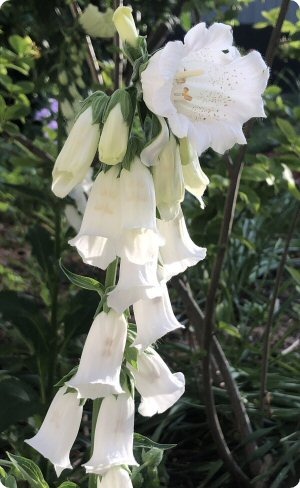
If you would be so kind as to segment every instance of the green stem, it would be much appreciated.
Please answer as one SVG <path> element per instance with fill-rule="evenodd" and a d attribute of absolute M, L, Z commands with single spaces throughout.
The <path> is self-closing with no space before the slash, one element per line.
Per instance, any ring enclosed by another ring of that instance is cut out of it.
<path fill-rule="evenodd" d="M 106 272 L 105 283 L 105 289 L 109 288 L 114 286 L 116 282 L 117 272 L 119 260 L 117 257 L 108 267 Z M 92 457 L 93 450 L 95 431 L 97 419 L 101 404 L 102 399 L 97 399 L 93 401 L 92 417 L 91 436 L 91 455 Z M 89 477 L 88 488 L 97 488 L 97 481 L 98 475 L 90 475 Z"/>

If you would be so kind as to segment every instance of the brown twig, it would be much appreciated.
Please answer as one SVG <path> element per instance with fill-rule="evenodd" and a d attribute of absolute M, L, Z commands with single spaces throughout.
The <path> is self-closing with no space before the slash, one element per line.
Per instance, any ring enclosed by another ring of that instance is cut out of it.
<path fill-rule="evenodd" d="M 20 135 L 15 135 L 13 136 L 13 140 L 18 142 L 27 149 L 34 155 L 40 159 L 49 163 L 53 165 L 55 161 L 55 158 L 47 152 L 41 149 L 35 145 L 32 141 L 22 134 L 18 134 Z M 9 135 L 7 134 L 9 138 L 10 136 Z"/>
<path fill-rule="evenodd" d="M 212 343 L 212 358 L 216 363 L 219 369 L 223 381 L 224 381 L 235 417 L 237 429 L 239 431 L 241 440 L 247 439 L 253 433 L 250 421 L 238 388 L 231 374 L 229 364 L 222 348 L 216 336 L 213 336 Z M 204 315 L 196 301 L 190 288 L 189 283 L 177 278 L 171 281 L 179 293 L 185 307 L 189 319 L 194 327 L 197 340 L 201 348 L 203 336 Z M 252 456 L 257 449 L 257 445 L 255 441 L 249 441 L 245 446 L 245 453 L 247 457 Z M 251 473 L 255 476 L 259 474 L 261 469 L 262 463 L 258 460 L 250 464 Z"/>
<path fill-rule="evenodd" d="M 85 37 L 87 52 L 86 58 L 92 78 L 93 82 L 101 85 L 103 84 L 103 80 L 95 52 L 91 39 L 89 35 L 85 35 Z M 71 1 L 70 8 L 74 19 L 78 19 L 81 13 L 81 9 L 76 1 Z"/>
<path fill-rule="evenodd" d="M 260 406 L 262 410 L 265 406 L 267 395 L 267 379 L 270 350 L 270 346 L 271 332 L 274 319 L 274 314 L 275 304 L 278 296 L 280 283 L 284 270 L 288 254 L 290 244 L 300 213 L 300 206 L 297 205 L 296 211 L 291 222 L 287 236 L 284 248 L 276 275 L 273 293 L 270 305 L 266 326 L 264 331 L 261 373 L 260 396 Z"/>
<path fill-rule="evenodd" d="M 121 49 L 121 43 L 120 38 L 117 32 L 116 31 L 114 38 L 114 45 L 115 49 L 114 56 L 114 62 L 115 66 L 114 71 L 114 86 L 115 90 L 119 88 L 122 84 L 123 68 L 123 64 L 121 54 L 122 56 Z M 114 0 L 114 9 L 116 10 L 118 7 L 123 5 L 123 1 L 121 0 Z"/>
<path fill-rule="evenodd" d="M 205 353 L 203 360 L 203 379 L 205 394 L 206 411 L 212 435 L 216 443 L 220 456 L 223 460 L 225 465 L 240 487 L 250 486 L 249 479 L 236 463 L 230 451 L 226 442 L 218 419 L 212 387 L 211 374 L 211 357 L 214 329 L 214 321 L 216 298 L 225 255 L 228 244 L 234 217 L 237 198 L 241 176 L 244 164 L 244 158 L 246 151 L 246 146 L 241 146 L 238 156 L 230 176 L 230 183 L 227 193 L 223 220 L 218 243 L 218 252 L 213 266 L 212 275 L 207 296 L 204 321 L 204 336 L 203 341 Z M 280 9 L 279 15 L 267 49 L 267 60 L 270 66 L 274 58 L 275 53 L 282 26 L 288 6 L 290 0 L 283 0 Z M 246 127 L 246 132 L 250 132 L 253 122 L 249 122 Z"/>

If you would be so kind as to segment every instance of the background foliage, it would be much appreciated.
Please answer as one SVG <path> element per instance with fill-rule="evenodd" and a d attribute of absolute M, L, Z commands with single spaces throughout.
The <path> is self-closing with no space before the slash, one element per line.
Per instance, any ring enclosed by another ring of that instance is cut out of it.
<path fill-rule="evenodd" d="M 31 436 L 40 424 L 55 391 L 53 385 L 77 363 L 84 340 L 99 300 L 98 294 L 70 283 L 59 267 L 58 260 L 61 255 L 64 264 L 74 272 L 99 279 L 99 270 L 86 267 L 66 242 L 75 232 L 79 199 L 84 197 L 83 193 L 61 202 L 50 193 L 51 174 L 53 163 L 80 102 L 102 83 L 102 89 L 112 92 L 115 81 L 114 59 L 116 55 L 111 38 L 92 38 L 100 73 L 91 70 L 85 35 L 76 17 L 74 2 L 59 0 L 17 2 L 9 0 L 0 9 L 0 120 L 1 124 L 0 185 L 0 272 L 2 287 L 0 294 L 0 402 L 1 457 L 7 461 L 6 451 L 35 460 L 50 486 L 57 486 L 67 479 L 86 487 L 86 478 L 79 466 L 87 454 L 91 422 L 90 405 L 86 404 L 82 428 L 72 452 L 75 472 L 64 472 L 58 482 L 51 467 L 22 441 Z M 267 121 L 258 121 L 254 128 L 247 152 L 237 204 L 236 216 L 221 279 L 216 312 L 217 336 L 225 352 L 251 421 L 258 448 L 252 459 L 245 456 L 244 447 L 251 439 L 240 438 L 222 375 L 214 370 L 214 390 L 218 412 L 228 444 L 241 466 L 248 472 L 255 458 L 263 461 L 263 474 L 256 477 L 256 486 L 263 480 L 272 488 L 294 486 L 300 477 L 300 386 L 299 343 L 300 238 L 297 227 L 290 239 L 288 255 L 277 296 L 271 338 L 271 354 L 269 363 L 267 408 L 261 409 L 259 403 L 262 338 L 268 318 L 276 274 L 292 221 L 299 210 L 300 109 L 296 59 L 300 48 L 300 14 L 297 22 L 285 22 L 271 82 L 265 94 Z M 186 326 L 185 330 L 162 341 L 158 348 L 176 371 L 183 371 L 187 380 L 187 393 L 169 412 L 146 421 L 138 416 L 136 430 L 156 442 L 178 445 L 168 451 L 159 467 L 160 485 L 174 488 L 201 487 L 234 487 L 234 482 L 220 460 L 210 434 L 204 408 L 200 361 L 203 355 L 179 281 L 175 279 L 170 290 L 178 317 Z M 230 166 L 236 157 L 238 149 L 233 149 L 228 157 L 222 158 L 209 150 L 200 160 L 211 181 L 206 195 L 207 207 L 202 212 L 193 197 L 187 197 L 184 208 L 191 235 L 198 244 L 208 247 L 208 258 L 181 278 L 181 283 L 188 281 L 200 308 L 204 305 L 223 216 Z M 147 35 L 151 49 L 157 49 L 168 39 L 181 38 L 186 30 L 201 19 L 228 22 L 236 26 L 237 37 L 242 37 L 237 18 L 238 10 L 252 1 L 151 1 L 133 1 L 141 34 Z M 15 475 L 19 486 L 34 486 L 29 475 L 15 468 L 11 457 L 7 476 L 0 470 L 7 487 L 15 488 Z M 249 48 L 254 35 L 267 39 L 278 12 L 274 9 L 263 14 L 265 21 L 258 24 L 243 47 Z M 156 487 L 155 467 L 150 465 L 142 483 L 136 477 L 135 486 Z M 102 11 L 113 6 L 111 1 L 92 1 Z M 124 65 L 124 79 L 130 79 L 130 68 Z M 83 10 L 88 4 L 87 0 L 78 3 Z"/>

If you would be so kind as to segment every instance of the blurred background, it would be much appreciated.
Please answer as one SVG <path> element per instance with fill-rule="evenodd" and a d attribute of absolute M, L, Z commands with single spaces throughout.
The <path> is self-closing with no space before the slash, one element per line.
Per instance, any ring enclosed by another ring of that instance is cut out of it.
<path fill-rule="evenodd" d="M 112 18 L 113 1 L 27 0 L 6 0 L 0 8 L 0 281 L 0 455 L 4 460 L 6 451 L 35 459 L 51 486 L 58 486 L 53 468 L 22 442 L 31 436 L 40 424 L 54 394 L 54 385 L 78 363 L 84 341 L 98 303 L 97 293 L 78 288 L 65 277 L 58 265 L 60 255 L 65 266 L 74 273 L 102 279 L 98 269 L 85 266 L 68 242 L 79 227 L 93 175 L 100 168 L 96 160 L 83 183 L 62 202 L 51 193 L 51 170 L 82 100 L 98 88 L 110 93 L 123 83 L 130 83 L 131 70 L 114 42 Z M 299 229 L 300 137 L 299 57 L 300 51 L 300 10 L 292 0 L 283 27 L 269 86 L 264 95 L 267 119 L 257 121 L 248 145 L 231 239 L 222 274 L 216 313 L 217 337 L 230 364 L 230 371 L 238 386 L 254 431 L 252 439 L 241 440 L 222 374 L 214 367 L 214 392 L 219 416 L 228 444 L 239 464 L 249 473 L 256 460 L 262 461 L 263 474 L 256 473 L 256 487 L 262 481 L 270 488 L 290 488 L 298 482 L 300 475 L 300 327 L 300 240 Z M 219 458 L 205 415 L 201 374 L 202 349 L 186 295 L 190 287 L 199 307 L 203 308 L 223 217 L 225 197 L 229 182 L 228 159 L 208 150 L 201 158 L 201 166 L 211 180 L 205 198 L 208 206 L 202 211 L 193 196 L 186 195 L 184 211 L 191 236 L 196 243 L 208 247 L 208 258 L 169 285 L 176 316 L 187 328 L 160 341 L 159 351 L 175 371 L 181 371 L 186 375 L 187 392 L 167 413 L 148 419 L 137 416 L 136 430 L 160 443 L 173 443 L 178 445 L 167 452 L 159 468 L 160 484 L 155 484 L 151 475 L 140 486 L 147 488 L 157 486 L 175 488 L 235 488 L 235 483 Z M 276 1 L 226 0 L 154 0 L 150 2 L 133 0 L 131 4 L 140 33 L 147 36 L 150 53 L 159 48 L 168 40 L 181 39 L 189 28 L 200 21 L 229 23 L 233 28 L 236 45 L 243 51 L 257 49 L 264 55 L 281 3 Z M 73 472 L 63 472 L 60 483 L 67 477 L 85 488 L 87 482 L 80 464 L 86 460 L 90 437 L 91 405 L 87 402 L 81 430 L 72 452 Z M 262 341 L 276 282 L 279 287 L 276 297 L 270 341 L 267 408 L 261 410 L 259 402 Z M 258 447 L 253 454 L 245 456 L 245 444 L 254 439 Z M 230 151 L 230 160 L 235 161 L 239 148 Z M 282 260 L 283 267 L 278 278 L 278 268 Z"/>

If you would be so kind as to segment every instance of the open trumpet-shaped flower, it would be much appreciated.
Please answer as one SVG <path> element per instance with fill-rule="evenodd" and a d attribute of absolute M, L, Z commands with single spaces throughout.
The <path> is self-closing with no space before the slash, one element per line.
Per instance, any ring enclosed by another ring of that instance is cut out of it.
<path fill-rule="evenodd" d="M 162 296 L 151 299 L 138 300 L 133 306 L 134 314 L 137 327 L 137 334 L 133 346 L 139 347 L 143 350 L 162 337 L 166 334 L 179 328 L 183 328 L 183 325 L 178 322 L 173 312 L 169 296 L 167 286 L 163 283 L 162 288 L 163 292 Z"/>
<path fill-rule="evenodd" d="M 69 241 L 69 244 L 76 247 L 84 262 L 91 265 L 97 266 L 103 269 L 107 268 L 108 264 L 114 260 L 116 256 L 116 240 L 120 232 L 120 201 L 119 197 L 120 193 L 120 181 L 118 177 L 118 168 L 112 167 L 109 171 L 100 173 L 97 177 L 94 183 L 90 193 L 84 214 L 80 230 L 76 237 Z"/>
<path fill-rule="evenodd" d="M 73 126 L 63 147 L 57 158 L 56 162 L 53 169 L 53 179 L 52 190 L 56 196 L 63 198 L 79 183 L 84 179 L 88 169 L 92 162 L 96 152 L 100 135 L 100 131 L 99 124 L 93 124 L 92 112 L 92 108 L 88 107 L 78 118 Z"/>
<path fill-rule="evenodd" d="M 138 465 L 133 455 L 133 438 L 134 416 L 134 399 L 128 394 L 121 394 L 116 397 L 111 395 L 103 399 L 99 412 L 95 431 L 93 451 L 92 457 L 85 465 L 87 473 L 104 474 L 112 467 L 124 465 Z"/>
<path fill-rule="evenodd" d="M 123 393 L 120 383 L 120 374 L 123 355 L 127 334 L 127 323 L 124 317 L 116 314 L 112 309 L 108 313 L 102 312 L 95 318 L 88 335 L 84 346 L 78 370 L 76 374 L 68 383 L 69 386 L 77 389 L 79 398 L 89 398 L 94 399 L 104 397 L 113 394 Z"/>
<path fill-rule="evenodd" d="M 206 254 L 206 248 L 202 248 L 196 245 L 191 239 L 188 233 L 181 208 L 178 215 L 175 219 L 168 221 L 158 220 L 158 228 L 162 236 L 165 240 L 165 245 L 160 248 L 160 255 L 163 265 L 163 272 L 166 280 L 184 271 L 189 267 L 194 265 L 205 258 Z"/>
<path fill-rule="evenodd" d="M 121 467 L 115 467 L 108 470 L 101 480 L 97 484 L 97 488 L 132 488 L 132 483 L 129 474 L 126 470 Z"/>
<path fill-rule="evenodd" d="M 148 348 L 145 352 L 141 352 L 138 357 L 138 370 L 130 367 L 134 377 L 136 387 L 141 396 L 141 403 L 138 410 L 141 415 L 146 416 L 152 416 L 157 413 L 162 413 L 173 405 L 182 395 L 185 389 L 185 381 L 183 373 L 176 373 L 172 374 L 166 364 L 159 355 L 152 348 Z"/>
<path fill-rule="evenodd" d="M 259 52 L 253 51 L 242 57 L 237 49 L 232 47 L 233 40 L 231 29 L 227 24 L 215 23 L 208 29 L 203 22 L 194 27 L 186 34 L 184 42 L 174 41 L 167 43 L 165 47 L 151 56 L 148 66 L 141 74 L 144 101 L 150 110 L 156 114 L 167 118 L 172 132 L 179 138 L 188 136 L 200 154 L 209 147 L 222 154 L 236 143 L 245 144 L 246 140 L 241 126 L 252 117 L 265 117 L 261 96 L 266 86 L 269 74 L 268 69 Z"/>
<path fill-rule="evenodd" d="M 51 404 L 41 427 L 37 434 L 32 438 L 24 441 L 53 463 L 58 477 L 65 468 L 72 468 L 69 457 L 70 451 L 75 440 L 78 432 L 81 420 L 83 407 L 80 406 L 80 402 L 74 393 L 66 393 L 67 387 L 62 387 L 57 392 Z"/>

